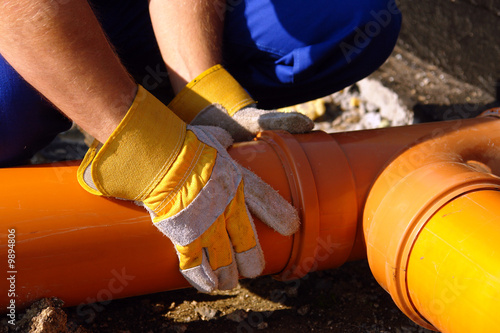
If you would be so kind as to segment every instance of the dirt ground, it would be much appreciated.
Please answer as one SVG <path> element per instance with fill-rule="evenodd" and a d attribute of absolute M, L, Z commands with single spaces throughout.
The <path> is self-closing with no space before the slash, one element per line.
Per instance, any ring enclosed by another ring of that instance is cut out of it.
<path fill-rule="evenodd" d="M 36 305 L 17 326 L 19 332 L 153 332 L 309 332 L 429 332 L 410 321 L 394 304 L 390 297 L 373 278 L 366 261 L 348 263 L 339 268 L 320 272 L 314 272 L 299 280 L 281 283 L 268 276 L 240 282 L 240 286 L 235 290 L 208 295 L 198 293 L 193 289 L 173 291 L 113 301 L 106 304 L 97 304 L 84 314 L 76 308 L 61 308 L 57 301 L 46 300 Z M 398 47 L 386 64 L 371 76 L 398 93 L 406 105 L 414 111 L 416 122 L 424 121 L 471 117 L 494 105 L 495 98 L 474 87 L 458 81 L 433 67 L 421 62 Z M 12 332 L 4 325 L 0 332 Z"/>
<path fill-rule="evenodd" d="M 213 295 L 200 294 L 191 289 L 156 294 L 116 301 L 108 305 L 94 318 L 81 318 L 74 309 L 66 309 L 69 320 L 95 332 L 246 332 L 345 332 L 428 332 L 410 321 L 394 305 L 390 297 L 377 283 L 372 276 L 366 261 L 345 264 L 342 268 L 326 271 L 311 273 L 302 279 L 288 282 L 279 282 L 270 277 L 265 277 L 242 281 L 237 289 L 227 292 L 219 292 Z"/>

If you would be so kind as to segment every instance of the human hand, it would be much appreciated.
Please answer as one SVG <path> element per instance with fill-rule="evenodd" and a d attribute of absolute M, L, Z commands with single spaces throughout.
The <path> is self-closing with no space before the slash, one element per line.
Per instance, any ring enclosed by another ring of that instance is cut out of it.
<path fill-rule="evenodd" d="M 154 225 L 173 242 L 179 257 L 180 271 L 191 284 L 203 293 L 219 289 L 233 289 L 237 284 L 238 276 L 253 277 L 260 275 L 265 265 L 264 259 L 250 211 L 269 226 L 284 235 L 291 235 L 299 228 L 299 221 L 294 208 L 275 191 L 255 175 L 235 162 L 225 149 L 233 142 L 229 134 L 218 127 L 188 126 L 160 102 L 140 86 L 135 100 L 125 117 L 104 145 L 93 144 L 78 170 L 78 180 L 85 189 L 93 194 L 132 200 L 146 208 L 150 213 Z"/>
<path fill-rule="evenodd" d="M 187 85 L 174 99 L 169 105 L 169 108 L 185 121 L 194 125 L 202 125 L 217 126 L 223 128 L 229 132 L 235 141 L 249 141 L 259 132 L 265 130 L 283 130 L 293 133 L 303 133 L 311 131 L 314 126 L 313 121 L 303 114 L 296 112 L 282 112 L 258 109 L 256 103 L 230 74 L 220 65 L 216 65 L 200 75 Z"/>

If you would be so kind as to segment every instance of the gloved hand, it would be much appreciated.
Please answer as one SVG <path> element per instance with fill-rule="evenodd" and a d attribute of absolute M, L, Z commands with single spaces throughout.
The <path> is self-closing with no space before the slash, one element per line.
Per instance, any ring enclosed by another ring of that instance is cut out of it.
<path fill-rule="evenodd" d="M 231 75 L 220 65 L 216 65 L 201 74 L 187 85 L 182 91 L 178 93 L 168 106 L 173 111 L 184 121 L 193 125 L 208 125 L 222 127 L 230 133 L 235 141 L 249 141 L 259 132 L 265 130 L 285 130 L 291 133 L 303 133 L 311 131 L 314 126 L 313 121 L 303 114 L 296 112 L 280 112 L 263 110 L 256 108 L 256 103 Z"/>
<path fill-rule="evenodd" d="M 262 221 L 284 235 L 290 235 L 298 229 L 299 221 L 294 208 L 268 185 L 255 175 L 239 165 L 230 157 L 225 148 L 232 143 L 231 135 L 219 128 L 187 125 L 141 86 L 129 111 L 103 146 L 97 141 L 91 146 L 78 170 L 78 180 L 85 189 L 93 194 L 132 200 L 146 208 L 150 213 L 154 225 L 174 243 L 179 257 L 181 272 L 192 285 L 202 292 L 208 292 L 218 289 L 230 289 L 236 287 L 239 273 L 245 277 L 254 277 L 260 274 L 264 267 L 264 258 L 248 208 Z"/>

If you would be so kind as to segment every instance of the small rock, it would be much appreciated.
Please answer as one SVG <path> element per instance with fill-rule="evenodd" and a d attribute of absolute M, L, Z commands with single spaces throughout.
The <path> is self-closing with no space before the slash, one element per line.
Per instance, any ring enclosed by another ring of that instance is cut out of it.
<path fill-rule="evenodd" d="M 309 314 L 310 309 L 310 305 L 303 305 L 305 306 L 301 306 L 297 311 L 298 314 L 303 316 L 307 314 L 308 312 Z"/>
<path fill-rule="evenodd" d="M 287 296 L 292 297 L 297 297 L 298 295 L 298 287 L 294 286 L 292 287 L 286 287 L 285 291 L 287 295 Z"/>
<path fill-rule="evenodd" d="M 72 323 L 68 325 L 67 320 L 67 316 L 63 309 L 61 309 L 63 301 L 57 298 L 45 298 L 35 302 L 27 309 L 25 313 L 16 325 L 19 331 L 34 333 L 72 333 L 74 332 L 83 333 L 87 331 L 80 326 L 77 326 Z"/>
<path fill-rule="evenodd" d="M 203 320 L 210 320 L 216 317 L 216 316 L 218 312 L 216 309 L 211 309 L 205 306 L 200 306 L 202 307 L 197 307 L 195 310 L 197 313 L 201 315 Z"/>
<path fill-rule="evenodd" d="M 262 329 L 266 329 L 268 326 L 269 325 L 265 322 L 262 322 L 257 325 L 257 329 L 262 330 Z"/>
<path fill-rule="evenodd" d="M 361 119 L 360 115 L 353 113 L 355 114 L 351 114 L 347 115 L 345 119 L 342 119 L 344 123 L 349 124 L 358 124 L 362 118 Z"/>
<path fill-rule="evenodd" d="M 371 102 L 366 102 L 365 106 L 366 110 L 367 113 L 374 112 L 378 112 L 379 110 L 379 106 Z"/>
<path fill-rule="evenodd" d="M 429 78 L 425 78 L 418 84 L 422 87 L 423 87 L 429 84 L 430 82 Z"/>
<path fill-rule="evenodd" d="M 316 100 L 294 106 L 293 108 L 289 109 L 289 111 L 293 111 L 301 113 L 305 115 L 311 119 L 314 120 L 320 117 L 325 114 L 326 109 L 325 102 L 323 99 L 318 99 Z"/>
<path fill-rule="evenodd" d="M 67 317 L 65 313 L 62 309 L 49 306 L 41 311 L 39 314 L 32 319 L 32 322 L 29 333 L 52 333 L 67 332 L 66 323 L 67 325 Z"/>
<path fill-rule="evenodd" d="M 361 103 L 361 100 L 357 97 L 353 97 L 350 99 L 350 103 L 349 103 L 351 107 L 359 107 Z"/>
<path fill-rule="evenodd" d="M 379 128 L 385 128 L 391 126 L 391 122 L 387 119 L 386 118 L 382 118 L 382 119 L 379 125 Z"/>
<path fill-rule="evenodd" d="M 234 311 L 227 315 L 226 316 L 227 319 L 232 321 L 235 322 L 241 322 L 247 318 L 248 317 L 248 313 L 247 313 L 241 309 L 239 310 Z"/>
<path fill-rule="evenodd" d="M 366 114 L 365 114 L 362 120 L 363 127 L 367 129 L 372 129 L 380 127 L 381 121 L 381 117 L 380 113 L 370 112 Z"/>
<path fill-rule="evenodd" d="M 169 326 L 168 332 L 175 333 L 182 333 L 186 332 L 188 327 L 187 325 L 180 324 L 178 325 L 174 325 L 170 327 Z"/>
<path fill-rule="evenodd" d="M 154 313 L 160 313 L 164 311 L 165 309 L 165 305 L 162 303 L 157 303 L 152 305 L 152 309 Z"/>

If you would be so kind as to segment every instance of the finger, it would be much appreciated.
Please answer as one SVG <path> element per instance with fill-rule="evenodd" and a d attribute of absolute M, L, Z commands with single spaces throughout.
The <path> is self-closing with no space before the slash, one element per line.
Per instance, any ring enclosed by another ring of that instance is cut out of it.
<path fill-rule="evenodd" d="M 296 232 L 300 226 L 300 221 L 296 209 L 270 186 L 261 179 L 255 174 L 244 167 L 240 166 L 242 172 L 245 185 L 244 190 L 245 201 L 251 213 L 261 221 L 281 234 L 287 236 Z"/>
<path fill-rule="evenodd" d="M 293 133 L 303 133 L 310 132 L 314 127 L 314 122 L 306 116 L 297 112 L 284 112 L 263 110 L 252 107 L 247 107 L 235 113 L 233 117 L 236 121 L 249 131 L 254 134 L 260 131 L 267 130 L 284 130 Z"/>
<path fill-rule="evenodd" d="M 191 123 L 191 125 L 197 125 L 214 126 L 222 128 L 226 130 L 231 134 L 232 138 L 236 141 L 246 141 L 251 140 L 254 136 L 253 134 L 240 124 L 239 124 L 237 120 L 228 115 L 227 111 L 221 106 L 217 104 L 212 104 L 200 112 L 196 117 Z M 258 128 L 254 133 L 258 132 Z"/>
<path fill-rule="evenodd" d="M 256 231 L 251 217 L 246 207 L 243 191 L 243 183 L 241 183 L 235 197 L 230 205 L 226 214 L 227 222 L 227 228 L 233 247 L 239 272 L 242 276 L 251 278 L 260 275 L 264 269 L 265 263 L 263 253 L 259 244 Z"/>
<path fill-rule="evenodd" d="M 263 252 L 261 247 L 258 241 L 257 241 L 256 245 L 252 248 L 246 251 L 239 253 L 235 253 L 235 260 L 239 269 L 241 275 L 248 278 L 253 278 L 261 275 L 263 270 L 265 266 L 265 261 Z"/>
<path fill-rule="evenodd" d="M 259 117 L 258 122 L 262 130 L 283 130 L 287 131 L 291 133 L 306 133 L 311 131 L 314 127 L 314 123 L 311 119 L 304 115 L 300 113 L 296 112 L 279 112 L 270 112 L 264 113 Z"/>
<path fill-rule="evenodd" d="M 238 272 L 237 265 L 236 261 L 233 261 L 228 265 L 220 268 L 215 271 L 214 272 L 217 277 L 218 281 L 218 290 L 230 290 L 235 288 L 238 284 L 238 279 L 239 277 Z"/>
<path fill-rule="evenodd" d="M 222 267 L 228 266 L 233 262 L 232 245 L 226 230 L 225 214 L 222 214 L 204 234 L 200 237 L 201 241 L 201 245 L 205 250 L 211 267 L 214 271 Z"/>
<path fill-rule="evenodd" d="M 235 288 L 238 283 L 238 273 L 237 266 L 235 261 L 231 242 L 228 235 L 226 228 L 225 214 L 221 214 L 213 224 L 200 238 L 204 253 L 208 259 L 209 264 L 214 273 L 217 278 L 219 290 L 227 290 Z"/>
<path fill-rule="evenodd" d="M 175 245 L 179 259 L 179 263 L 180 271 L 189 283 L 199 291 L 207 293 L 212 291 L 218 289 L 218 280 L 216 275 L 211 268 L 206 255 L 204 253 L 201 247 L 201 240 L 197 239 L 192 243 L 186 246 Z"/>

